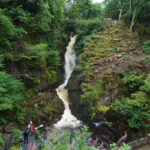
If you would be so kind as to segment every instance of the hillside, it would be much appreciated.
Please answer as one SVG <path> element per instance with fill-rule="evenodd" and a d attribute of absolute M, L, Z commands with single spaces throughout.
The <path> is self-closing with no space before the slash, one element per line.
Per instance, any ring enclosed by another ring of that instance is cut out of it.
<path fill-rule="evenodd" d="M 108 121 L 112 121 L 117 127 L 121 132 L 128 131 L 129 137 L 133 139 L 138 137 L 138 129 L 145 127 L 148 125 L 149 106 L 144 107 L 149 104 L 149 95 L 144 88 L 149 88 L 149 85 L 145 85 L 147 80 L 149 80 L 150 66 L 149 57 L 150 59 L 150 54 L 144 53 L 142 49 L 143 44 L 143 40 L 139 36 L 135 34 L 130 32 L 128 28 L 124 25 L 119 23 L 120 24 L 113 26 L 108 26 L 107 24 L 102 32 L 94 33 L 90 36 L 92 36 L 91 40 L 84 45 L 83 52 L 78 56 L 76 69 L 71 79 L 69 86 L 71 103 L 71 107 L 74 114 L 79 118 L 85 121 L 97 121 L 101 120 Z M 141 110 L 144 114 L 144 116 L 140 112 Z M 143 129 L 141 134 L 144 135 Z"/>

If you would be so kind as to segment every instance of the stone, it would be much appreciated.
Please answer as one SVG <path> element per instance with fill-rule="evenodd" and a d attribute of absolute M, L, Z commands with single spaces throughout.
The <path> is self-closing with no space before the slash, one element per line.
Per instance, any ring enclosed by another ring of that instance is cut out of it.
<path fill-rule="evenodd" d="M 113 71 L 112 69 L 110 70 L 109 70 L 107 74 L 110 75 L 114 72 Z"/>
<path fill-rule="evenodd" d="M 117 58 L 121 58 L 122 56 L 122 54 L 120 54 L 116 55 Z"/>
<path fill-rule="evenodd" d="M 150 139 L 150 133 L 149 133 L 147 135 Z"/>
<path fill-rule="evenodd" d="M 13 123 L 9 123 L 4 129 L 4 132 L 8 133 L 12 133 L 14 128 L 14 124 Z"/>
<path fill-rule="evenodd" d="M 38 104 L 34 104 L 34 107 L 38 107 Z"/>

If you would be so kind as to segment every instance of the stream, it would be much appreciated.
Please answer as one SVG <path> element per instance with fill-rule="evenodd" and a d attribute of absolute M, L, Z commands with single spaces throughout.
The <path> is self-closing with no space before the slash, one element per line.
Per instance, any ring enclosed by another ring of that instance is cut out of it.
<path fill-rule="evenodd" d="M 75 61 L 76 59 L 76 55 L 74 51 L 74 46 L 76 42 L 77 37 L 75 36 L 71 37 L 70 36 L 70 41 L 66 49 L 65 58 L 65 63 L 64 67 L 65 71 L 65 78 L 64 83 L 59 86 L 56 90 L 57 94 L 62 101 L 64 105 L 64 112 L 62 116 L 61 120 L 54 125 L 57 128 L 72 127 L 74 128 L 82 125 L 82 122 L 79 120 L 74 116 L 73 116 L 69 107 L 69 101 L 68 92 L 66 88 L 67 85 L 73 71 L 76 65 Z"/>
<path fill-rule="evenodd" d="M 109 149 L 109 144 L 114 142 L 115 140 L 116 142 L 119 137 L 115 134 L 117 133 L 115 129 L 113 128 L 111 123 L 107 123 L 103 121 L 97 122 L 93 122 L 85 123 L 79 120 L 73 115 L 69 106 L 69 100 L 67 86 L 69 80 L 74 69 L 76 65 L 75 60 L 76 62 L 76 55 L 74 50 L 74 46 L 76 42 L 77 37 L 75 36 L 71 37 L 70 36 L 70 41 L 66 49 L 65 58 L 65 66 L 64 64 L 65 76 L 64 83 L 59 86 L 56 90 L 57 94 L 62 101 L 64 105 L 64 112 L 60 121 L 59 121 L 55 124 L 54 125 L 55 128 L 60 129 L 64 128 L 79 129 L 84 125 L 88 126 L 89 127 L 89 131 L 92 132 L 92 136 L 95 140 L 98 136 L 99 142 L 99 143 L 103 143 L 105 148 L 108 149 Z"/>

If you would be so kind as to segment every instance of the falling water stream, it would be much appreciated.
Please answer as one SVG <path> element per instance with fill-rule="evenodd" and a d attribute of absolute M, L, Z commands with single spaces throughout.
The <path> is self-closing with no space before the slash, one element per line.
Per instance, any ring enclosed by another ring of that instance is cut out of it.
<path fill-rule="evenodd" d="M 76 65 L 75 63 L 76 57 L 74 50 L 74 46 L 76 42 L 76 38 L 78 37 L 74 36 L 72 37 L 70 37 L 70 41 L 69 44 L 66 49 L 67 49 L 65 55 L 65 67 L 64 65 L 65 73 L 65 79 L 63 84 L 62 84 L 56 89 L 57 93 L 57 94 L 62 101 L 64 105 L 65 109 L 63 114 L 61 120 L 54 125 L 57 128 L 72 127 L 76 127 L 81 125 L 82 123 L 81 121 L 77 120 L 78 119 L 74 116 L 73 116 L 69 107 L 69 103 L 68 92 L 66 88 L 67 85 L 70 77 L 71 77 L 71 75 Z"/>
<path fill-rule="evenodd" d="M 82 126 L 84 123 L 76 118 L 77 117 L 73 116 L 69 107 L 69 103 L 68 92 L 66 88 L 69 80 L 74 69 L 76 65 L 75 63 L 76 57 L 74 50 L 74 46 L 76 42 L 76 36 L 74 36 L 70 38 L 70 41 L 66 49 L 65 58 L 65 63 L 64 67 L 65 71 L 65 76 L 64 83 L 59 86 L 56 90 L 57 94 L 62 101 L 64 105 L 64 112 L 60 121 L 58 121 L 55 125 L 54 123 L 54 127 L 58 129 L 65 128 L 73 128 L 82 127 Z M 98 137 L 99 137 L 99 141 L 100 143 L 104 143 L 104 147 L 107 149 L 109 148 L 110 140 L 110 139 L 114 141 L 114 140 L 116 136 L 114 133 L 115 132 L 113 128 L 110 126 L 113 124 L 109 123 L 109 124 L 103 121 L 99 121 L 101 122 L 97 122 L 85 124 L 89 127 L 90 132 L 91 130 L 93 134 L 93 138 Z"/>

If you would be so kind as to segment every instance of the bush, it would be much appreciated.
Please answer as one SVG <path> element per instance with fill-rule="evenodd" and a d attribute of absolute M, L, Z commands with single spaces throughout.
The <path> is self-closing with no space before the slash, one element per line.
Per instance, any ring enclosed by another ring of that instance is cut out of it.
<path fill-rule="evenodd" d="M 149 73 L 147 77 L 144 81 L 144 85 L 141 87 L 140 88 L 140 89 L 149 94 L 150 94 L 150 75 Z"/>
<path fill-rule="evenodd" d="M 140 90 L 136 91 L 138 92 L 132 93 L 130 98 L 123 98 L 120 100 L 116 100 L 112 105 L 113 110 L 117 112 L 117 114 L 121 115 L 124 119 L 128 123 L 131 128 L 137 128 L 135 129 L 144 128 L 150 127 L 150 125 L 147 124 L 147 120 L 149 120 L 150 118 L 150 110 L 149 112 L 150 104 L 150 100 L 149 102 L 150 96 L 150 75 L 149 73 L 145 80 L 141 81 L 143 80 L 139 77 L 133 75 L 128 78 L 126 77 L 124 78 L 124 82 L 127 83 L 128 86 L 130 91 L 134 91 L 138 88 Z M 145 85 L 142 85 L 143 84 Z M 140 86 L 141 85 L 143 86 Z"/>
<path fill-rule="evenodd" d="M 108 111 L 109 110 L 108 106 L 103 106 L 99 104 L 101 102 L 99 102 L 101 97 L 105 94 L 105 92 L 103 88 L 103 81 L 102 80 L 98 81 L 95 85 L 91 86 L 91 85 L 86 83 L 82 83 L 82 90 L 83 94 L 81 94 L 81 103 L 85 105 L 90 113 L 91 118 L 93 118 L 96 114 L 96 112 L 100 112 L 104 113 Z"/>
<path fill-rule="evenodd" d="M 123 144 L 121 147 L 118 147 L 115 143 L 110 145 L 111 149 L 112 150 L 131 150 L 131 147 L 128 145 L 124 143 Z"/>
<path fill-rule="evenodd" d="M 125 85 L 125 89 L 128 90 L 130 91 L 128 92 L 134 92 L 138 90 L 139 88 L 143 83 L 143 81 L 141 77 L 139 76 L 137 76 L 133 74 L 132 75 L 128 75 L 123 78 L 123 84 Z"/>
<path fill-rule="evenodd" d="M 145 122 L 150 119 L 150 114 L 149 109 L 150 103 L 149 98 L 146 93 L 142 92 L 138 92 L 134 94 L 132 94 L 130 99 L 128 98 L 122 98 L 122 100 L 116 100 L 112 105 L 113 110 L 117 112 L 117 114 L 121 115 L 126 122 L 127 120 L 127 122 L 131 128 L 136 128 L 136 129 L 149 127 L 149 125 Z"/>
<path fill-rule="evenodd" d="M 12 143 L 15 144 L 19 144 L 20 140 L 21 132 L 19 129 L 14 129 L 13 134 L 13 138 Z"/>
<path fill-rule="evenodd" d="M 143 46 L 143 52 L 146 53 L 150 53 L 150 40 L 149 40 L 145 42 Z"/>
<path fill-rule="evenodd" d="M 103 27 L 103 21 L 102 23 L 101 19 L 97 18 L 93 19 L 87 20 L 79 20 L 76 27 L 76 31 L 78 36 L 78 41 L 76 45 L 77 51 L 78 49 L 77 53 L 81 53 L 81 50 L 85 44 L 86 46 L 88 41 L 89 43 L 91 39 L 93 39 L 94 36 L 91 35 L 93 31 L 97 32 L 102 31 Z"/>

